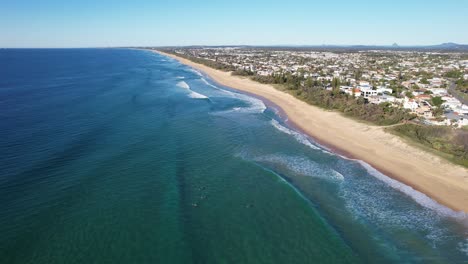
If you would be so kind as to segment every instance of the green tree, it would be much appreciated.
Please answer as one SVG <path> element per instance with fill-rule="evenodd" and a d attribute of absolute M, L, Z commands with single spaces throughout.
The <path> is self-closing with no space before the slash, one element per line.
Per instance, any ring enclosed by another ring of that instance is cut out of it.
<path fill-rule="evenodd" d="M 444 112 L 442 108 L 438 107 L 439 108 L 433 108 L 433 110 L 432 111 L 434 116 L 436 117 L 440 117 Z"/>
<path fill-rule="evenodd" d="M 435 96 L 437 97 L 432 97 L 431 101 L 433 105 L 437 107 L 437 108 L 441 108 L 440 107 L 444 102 L 440 96 Z"/>
<path fill-rule="evenodd" d="M 340 82 L 339 78 L 335 78 L 337 77 L 333 78 L 331 83 L 333 91 L 333 95 L 334 93 L 335 95 L 339 93 Z"/>
<path fill-rule="evenodd" d="M 414 96 L 412 92 L 408 91 L 404 94 L 407 96 L 407 97 L 411 99 L 415 97 Z"/>

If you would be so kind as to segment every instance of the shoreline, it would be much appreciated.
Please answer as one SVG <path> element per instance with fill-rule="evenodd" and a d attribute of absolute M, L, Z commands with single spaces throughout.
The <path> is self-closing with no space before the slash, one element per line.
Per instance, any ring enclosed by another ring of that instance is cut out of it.
<path fill-rule="evenodd" d="M 287 124 L 339 155 L 352 159 L 360 160 L 368 164 L 391 179 L 403 183 L 424 194 L 438 203 L 446 206 L 456 211 L 462 211 L 468 214 L 468 170 L 460 166 L 451 163 L 437 156 L 410 145 L 397 136 L 384 131 L 382 127 L 365 124 L 343 116 L 339 113 L 322 109 L 316 106 L 311 105 L 275 88 L 271 85 L 258 83 L 245 77 L 232 76 L 229 72 L 220 71 L 175 55 L 152 50 L 157 53 L 175 59 L 181 63 L 201 71 L 216 82 L 224 86 L 243 92 L 272 104 L 288 119 Z"/>

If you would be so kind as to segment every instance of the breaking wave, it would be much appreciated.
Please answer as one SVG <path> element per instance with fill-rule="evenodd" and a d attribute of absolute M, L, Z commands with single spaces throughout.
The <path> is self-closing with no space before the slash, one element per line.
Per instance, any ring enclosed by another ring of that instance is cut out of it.
<path fill-rule="evenodd" d="M 178 87 L 190 90 L 190 86 L 184 81 L 181 81 L 177 83 L 177 85 Z"/>
<path fill-rule="evenodd" d="M 228 97 L 238 99 L 247 103 L 250 106 L 244 107 L 235 107 L 232 109 L 218 112 L 215 114 L 234 113 L 263 113 L 267 108 L 263 101 L 259 99 L 240 93 L 234 92 L 224 89 L 212 84 L 205 79 L 206 78 L 201 78 L 201 81 L 205 83 L 207 85 L 226 94 Z"/>
<path fill-rule="evenodd" d="M 189 97 L 196 99 L 207 99 L 208 97 L 202 94 L 192 91 L 189 85 L 184 81 L 181 81 L 177 83 L 177 86 L 181 88 L 186 89 L 190 92 L 189 95 Z"/>
<path fill-rule="evenodd" d="M 455 218 L 459 220 L 466 221 L 468 220 L 468 215 L 462 211 L 458 212 L 438 203 L 426 195 L 422 193 L 403 183 L 393 179 L 387 176 L 376 169 L 369 164 L 361 160 L 351 159 L 344 157 L 342 157 L 349 160 L 353 160 L 359 163 L 363 167 L 365 168 L 368 173 L 381 181 L 385 183 L 389 186 L 407 195 L 420 205 L 424 207 L 432 210 L 443 216 Z"/>
<path fill-rule="evenodd" d="M 202 94 L 195 92 L 192 91 L 189 95 L 189 97 L 197 99 L 207 99 L 208 97 Z"/>
<path fill-rule="evenodd" d="M 305 157 L 299 156 L 293 156 L 278 154 L 272 154 L 253 158 L 254 161 L 267 164 L 277 169 L 282 170 L 287 170 L 294 173 L 298 175 L 319 178 L 332 181 L 339 182 L 344 181 L 344 176 L 340 173 L 328 167 L 313 161 Z"/>
<path fill-rule="evenodd" d="M 273 119 L 270 122 L 274 127 L 280 131 L 289 135 L 291 135 L 299 142 L 313 149 L 320 150 L 321 148 L 313 144 L 308 140 L 306 136 L 300 133 L 290 129 L 286 127 L 281 125 L 277 120 Z"/>
<path fill-rule="evenodd" d="M 203 74 L 200 72 L 192 68 L 190 68 L 190 71 L 194 72 L 196 74 L 201 77 L 203 77 Z"/>
<path fill-rule="evenodd" d="M 455 218 L 464 221 L 468 221 L 468 215 L 463 212 L 458 212 L 438 203 L 426 195 L 399 181 L 392 179 L 371 166 L 371 165 L 361 160 L 349 158 L 344 156 L 329 152 L 324 149 L 319 144 L 318 146 L 311 143 L 304 134 L 295 131 L 283 126 L 276 120 L 272 119 L 270 122 L 275 128 L 282 132 L 293 136 L 298 142 L 314 149 L 319 149 L 328 154 L 338 156 L 344 159 L 359 163 L 369 174 L 393 188 L 407 195 L 420 205 L 426 208 L 433 210 L 443 216 Z"/>

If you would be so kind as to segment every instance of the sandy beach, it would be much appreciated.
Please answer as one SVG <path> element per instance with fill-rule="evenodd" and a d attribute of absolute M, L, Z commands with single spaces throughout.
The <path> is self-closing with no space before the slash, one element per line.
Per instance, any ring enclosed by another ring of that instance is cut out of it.
<path fill-rule="evenodd" d="M 322 109 L 308 104 L 288 94 L 278 90 L 272 86 L 258 83 L 246 78 L 233 76 L 228 72 L 219 71 L 174 55 L 159 52 L 159 53 L 176 59 L 182 63 L 203 72 L 220 84 L 242 91 L 254 94 L 273 103 L 282 109 L 292 123 L 305 133 L 327 146 L 351 158 L 362 160 L 371 165 L 389 177 L 404 183 L 425 194 L 434 200 L 455 210 L 468 213 L 468 170 L 463 167 L 453 164 L 435 155 L 408 144 L 399 137 L 386 132 L 381 127 L 365 124 L 345 117 L 339 113 Z"/>

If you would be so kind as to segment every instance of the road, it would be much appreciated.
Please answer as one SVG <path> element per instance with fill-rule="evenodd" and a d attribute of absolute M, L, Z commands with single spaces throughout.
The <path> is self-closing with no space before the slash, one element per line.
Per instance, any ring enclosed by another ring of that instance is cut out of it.
<path fill-rule="evenodd" d="M 456 86 L 455 82 L 451 81 L 451 84 L 449 85 L 448 92 L 456 98 L 461 102 L 466 105 L 468 105 L 468 99 L 465 98 L 460 95 L 460 92 L 459 92 L 455 90 Z"/>

